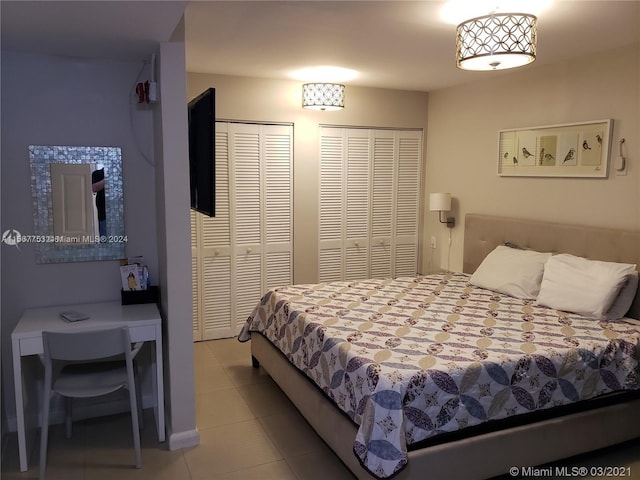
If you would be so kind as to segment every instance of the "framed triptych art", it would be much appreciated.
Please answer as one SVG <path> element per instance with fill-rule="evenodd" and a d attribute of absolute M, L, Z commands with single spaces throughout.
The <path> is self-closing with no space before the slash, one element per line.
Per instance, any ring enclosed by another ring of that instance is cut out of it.
<path fill-rule="evenodd" d="M 599 121 L 503 130 L 499 132 L 498 176 L 581 177 L 607 177 L 613 123 L 611 119 Z"/>

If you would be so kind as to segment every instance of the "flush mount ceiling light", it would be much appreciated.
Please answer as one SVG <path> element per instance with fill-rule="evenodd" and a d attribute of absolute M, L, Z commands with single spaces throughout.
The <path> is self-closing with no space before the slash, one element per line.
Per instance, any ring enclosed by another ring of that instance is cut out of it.
<path fill-rule="evenodd" d="M 491 13 L 493 14 L 473 18 L 458 25 L 457 29 L 456 50 L 457 67 L 461 69 L 478 71 L 497 70 L 519 67 L 533 62 L 536 57 L 537 27 L 537 19 L 534 15 L 521 13 Z"/>
<path fill-rule="evenodd" d="M 308 83 L 303 85 L 303 100 L 302 105 L 304 108 L 318 110 L 338 110 L 344 108 L 344 98 L 345 86 L 340 84 L 328 83 Z"/>

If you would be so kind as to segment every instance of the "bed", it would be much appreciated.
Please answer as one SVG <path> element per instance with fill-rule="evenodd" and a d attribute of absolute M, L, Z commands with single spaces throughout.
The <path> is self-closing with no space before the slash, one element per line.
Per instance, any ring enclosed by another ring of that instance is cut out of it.
<path fill-rule="evenodd" d="M 640 232 L 635 232 L 467 214 L 465 221 L 464 272 L 422 277 L 290 286 L 265 293 L 239 337 L 241 341 L 250 338 L 254 365 L 261 364 L 319 434 L 358 478 L 481 479 L 507 473 L 510 467 L 538 465 L 639 437 L 638 350 L 640 327 L 640 294 L 636 293 L 625 319 L 597 320 L 536 305 L 536 301 L 514 297 L 470 284 L 470 274 L 482 270 L 484 260 L 507 243 L 509 251 L 563 252 L 590 259 L 640 265 Z M 596 343 L 604 336 L 606 344 Z"/>

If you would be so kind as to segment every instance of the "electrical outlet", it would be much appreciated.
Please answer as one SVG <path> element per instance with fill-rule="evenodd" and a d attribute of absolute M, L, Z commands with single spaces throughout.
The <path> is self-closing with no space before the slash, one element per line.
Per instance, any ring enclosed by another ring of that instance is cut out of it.
<path fill-rule="evenodd" d="M 436 236 L 431 236 L 431 247 L 432 249 L 436 249 L 437 247 Z"/>

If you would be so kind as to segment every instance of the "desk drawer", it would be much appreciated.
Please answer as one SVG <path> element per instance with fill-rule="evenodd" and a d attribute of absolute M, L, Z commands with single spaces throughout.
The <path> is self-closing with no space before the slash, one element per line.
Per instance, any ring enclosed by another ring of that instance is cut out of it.
<path fill-rule="evenodd" d="M 152 325 L 142 325 L 140 326 L 129 326 L 130 334 L 130 338 L 132 342 L 147 341 L 156 341 L 156 327 Z"/>
<path fill-rule="evenodd" d="M 43 352 L 42 335 L 24 338 L 19 339 L 19 352 L 20 356 L 32 355 L 37 354 L 42 354 Z"/>

